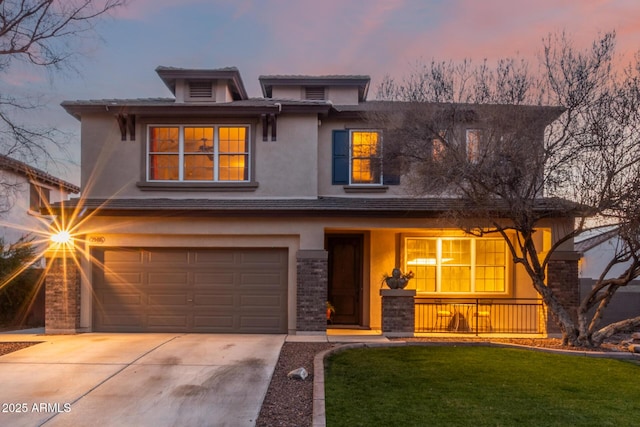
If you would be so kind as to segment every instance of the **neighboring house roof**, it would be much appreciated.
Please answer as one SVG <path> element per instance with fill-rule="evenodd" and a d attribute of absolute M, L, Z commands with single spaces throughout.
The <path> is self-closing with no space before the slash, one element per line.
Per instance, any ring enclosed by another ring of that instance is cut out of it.
<path fill-rule="evenodd" d="M 34 180 L 57 187 L 61 188 L 70 193 L 75 194 L 80 193 L 80 188 L 77 186 L 54 176 L 40 169 L 30 166 L 23 162 L 14 159 L 4 155 L 0 155 L 0 169 L 9 170 Z"/>
<path fill-rule="evenodd" d="M 95 212 L 96 216 L 102 212 L 107 215 L 136 215 L 137 213 L 147 215 L 207 215 L 262 216 L 271 214 L 286 215 L 327 216 L 333 215 L 363 217 L 380 217 L 391 216 L 402 218 L 437 217 L 452 208 L 465 209 L 465 203 L 459 199 L 445 198 L 360 198 L 338 197 L 320 197 L 316 199 L 170 199 L 164 198 L 142 199 L 75 199 L 55 204 L 53 210 L 87 209 Z M 553 198 L 538 199 L 536 208 L 537 212 L 561 215 L 567 215 L 567 204 L 561 200 Z M 509 207 L 495 208 L 506 211 Z"/>
<path fill-rule="evenodd" d="M 370 77 L 367 75 L 271 75 L 260 75 L 259 79 L 263 95 L 267 98 L 272 97 L 272 90 L 273 86 L 303 86 L 307 87 L 314 86 L 322 87 L 327 86 L 358 86 L 358 97 L 360 102 L 366 100 L 370 81 Z"/>
<path fill-rule="evenodd" d="M 583 254 L 588 251 L 616 236 L 618 232 L 618 226 L 607 226 L 599 227 L 584 233 L 574 239 L 574 247 L 576 251 Z"/>

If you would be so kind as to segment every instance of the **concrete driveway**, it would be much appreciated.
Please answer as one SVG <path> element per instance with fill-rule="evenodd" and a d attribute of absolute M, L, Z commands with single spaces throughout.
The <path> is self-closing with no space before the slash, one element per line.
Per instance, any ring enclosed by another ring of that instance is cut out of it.
<path fill-rule="evenodd" d="M 65 336 L 10 335 L 0 334 L 0 341 L 44 341 L 40 344 L 0 357 L 0 425 L 15 426 L 215 426 L 254 426 L 276 364 L 285 335 L 145 334 L 124 334 L 90 333 Z"/>

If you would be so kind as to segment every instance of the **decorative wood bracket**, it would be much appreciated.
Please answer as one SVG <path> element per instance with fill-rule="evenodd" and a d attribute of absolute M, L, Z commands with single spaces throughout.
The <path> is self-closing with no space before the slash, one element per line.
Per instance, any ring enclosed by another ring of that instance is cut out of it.
<path fill-rule="evenodd" d="M 126 142 L 127 136 L 127 132 L 129 135 L 129 140 L 134 142 L 136 138 L 135 125 L 135 115 L 127 114 L 118 114 L 116 117 L 121 134 L 121 140 Z"/>
<path fill-rule="evenodd" d="M 269 141 L 269 127 L 271 127 L 271 141 L 276 141 L 277 137 L 277 122 L 275 114 L 261 114 L 262 134 L 262 141 Z"/>

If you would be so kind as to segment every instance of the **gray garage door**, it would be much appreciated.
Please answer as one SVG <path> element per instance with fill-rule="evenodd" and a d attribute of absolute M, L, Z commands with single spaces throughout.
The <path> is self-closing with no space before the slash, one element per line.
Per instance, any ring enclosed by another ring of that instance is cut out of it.
<path fill-rule="evenodd" d="M 93 330 L 107 332 L 204 332 L 227 333 L 287 333 L 287 249 L 144 249 L 102 248 L 94 251 L 95 262 L 94 273 Z"/>

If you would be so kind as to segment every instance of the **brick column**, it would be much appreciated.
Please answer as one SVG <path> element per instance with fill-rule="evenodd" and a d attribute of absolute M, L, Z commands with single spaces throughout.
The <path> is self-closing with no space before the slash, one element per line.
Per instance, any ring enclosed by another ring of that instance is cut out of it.
<path fill-rule="evenodd" d="M 297 254 L 297 284 L 296 329 L 299 332 L 305 332 L 322 334 L 326 332 L 327 321 L 326 318 L 326 306 L 328 287 L 328 253 L 324 250 L 300 250 Z"/>
<path fill-rule="evenodd" d="M 382 297 L 382 331 L 384 336 L 401 337 L 410 337 L 414 336 L 415 324 L 415 309 L 414 298 L 416 294 L 416 290 L 394 289 L 381 289 L 380 294 Z"/>
<path fill-rule="evenodd" d="M 45 280 L 45 334 L 68 334 L 77 333 L 80 327 L 80 295 L 81 275 L 78 267 L 70 252 L 59 256 L 47 258 L 48 270 Z"/>
<path fill-rule="evenodd" d="M 569 309 L 573 319 L 577 320 L 577 314 L 576 310 L 580 303 L 580 288 L 578 268 L 579 253 L 571 251 L 560 251 L 553 254 L 548 264 L 547 271 L 547 283 L 550 288 L 563 306 Z M 549 313 L 547 321 L 547 329 L 548 333 L 559 333 L 560 329 Z"/>

